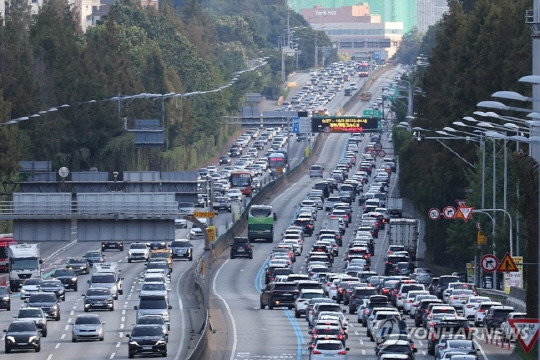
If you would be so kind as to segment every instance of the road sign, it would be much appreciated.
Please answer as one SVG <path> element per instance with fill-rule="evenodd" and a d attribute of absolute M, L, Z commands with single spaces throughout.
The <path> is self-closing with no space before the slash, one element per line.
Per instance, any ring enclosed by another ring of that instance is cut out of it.
<path fill-rule="evenodd" d="M 460 207 L 465 206 L 465 200 L 459 199 L 457 199 L 455 200 L 459 208 Z"/>
<path fill-rule="evenodd" d="M 301 117 L 299 120 L 299 133 L 306 134 L 306 133 L 310 133 L 312 128 L 311 119 L 312 118 L 305 117 Z"/>
<path fill-rule="evenodd" d="M 455 217 L 457 219 L 462 219 L 466 222 L 471 218 L 473 211 L 474 208 L 472 207 L 461 206 L 457 208 L 457 211 Z"/>
<path fill-rule="evenodd" d="M 446 206 L 443 210 L 443 215 L 445 219 L 454 219 L 456 213 L 456 209 L 454 207 L 450 206 Z"/>
<path fill-rule="evenodd" d="M 292 131 L 295 135 L 296 134 L 300 133 L 300 118 L 298 117 L 294 117 L 296 118 L 292 118 Z"/>
<path fill-rule="evenodd" d="M 481 259 L 480 264 L 482 269 L 487 272 L 494 272 L 498 267 L 498 260 L 495 256 L 490 254 L 485 254 Z"/>
<path fill-rule="evenodd" d="M 381 121 L 379 117 L 369 116 L 360 117 L 356 116 L 321 116 L 317 115 L 312 117 L 312 128 L 311 132 L 317 133 L 324 132 L 338 133 L 365 132 L 369 132 L 378 131 L 381 126 Z"/>
<path fill-rule="evenodd" d="M 199 218 L 214 218 L 215 214 L 214 212 L 202 211 L 194 211 L 193 216 Z"/>
<path fill-rule="evenodd" d="M 497 270 L 503 272 L 515 272 L 519 271 L 514 261 L 508 252 L 507 252 L 503 258 Z"/>
<path fill-rule="evenodd" d="M 517 337 L 517 339 L 527 354 L 529 353 L 537 340 L 539 335 L 538 331 L 540 327 L 539 319 L 508 319 L 509 324 L 514 331 L 514 333 Z"/>
<path fill-rule="evenodd" d="M 373 149 L 378 151 L 381 150 L 382 150 L 382 144 L 378 141 L 373 145 Z"/>
<path fill-rule="evenodd" d="M 437 208 L 431 208 L 428 213 L 428 215 L 431 220 L 435 220 L 439 219 L 439 218 L 441 214 L 439 209 Z"/>

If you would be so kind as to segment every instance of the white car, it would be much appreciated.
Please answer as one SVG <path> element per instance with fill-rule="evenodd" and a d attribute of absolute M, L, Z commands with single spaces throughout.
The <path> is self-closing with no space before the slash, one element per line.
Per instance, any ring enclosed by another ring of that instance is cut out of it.
<path fill-rule="evenodd" d="M 170 290 L 163 282 L 144 282 L 139 292 L 139 296 L 142 297 L 148 296 L 167 297 Z"/>
<path fill-rule="evenodd" d="M 403 301 L 403 314 L 409 314 L 411 310 L 413 304 L 417 295 L 429 295 L 429 291 L 423 290 L 414 290 L 408 292 L 406 297 Z"/>
<path fill-rule="evenodd" d="M 471 290 L 465 289 L 454 289 L 451 293 L 448 299 L 448 305 L 452 306 L 458 310 L 463 310 L 464 305 L 467 301 L 469 297 L 476 296 L 476 293 Z"/>
<path fill-rule="evenodd" d="M 468 319 L 474 319 L 474 317 L 480 303 L 490 301 L 492 300 L 488 297 L 484 296 L 472 296 L 467 299 L 467 301 L 464 305 L 463 310 L 463 316 Z"/>
<path fill-rule="evenodd" d="M 340 340 L 318 340 L 311 349 L 309 360 L 347 360 L 348 358 L 347 353 L 350 348 L 346 348 Z"/>
<path fill-rule="evenodd" d="M 36 293 L 40 291 L 40 285 L 42 281 L 42 279 L 38 278 L 28 278 L 30 279 L 26 279 L 21 288 L 20 292 L 20 296 L 22 300 L 29 298 L 32 293 Z"/>
<path fill-rule="evenodd" d="M 243 199 L 243 195 L 239 189 L 230 189 L 226 192 L 226 196 L 230 198 L 233 201 L 242 201 Z"/>
<path fill-rule="evenodd" d="M 382 322 L 384 320 L 392 318 L 400 318 L 400 313 L 396 309 L 392 311 L 378 311 L 371 320 L 368 320 L 367 325 L 367 335 L 373 342 L 378 332 L 378 327 Z"/>
<path fill-rule="evenodd" d="M 498 302 L 489 301 L 485 302 L 481 302 L 475 314 L 474 319 L 474 326 L 478 327 L 482 325 L 485 316 L 491 307 L 492 306 L 502 306 L 502 303 Z"/>
<path fill-rule="evenodd" d="M 527 314 L 522 312 L 513 312 L 508 314 L 505 321 L 501 324 L 500 331 L 502 335 L 503 340 L 503 344 L 507 341 L 511 341 L 516 339 L 516 333 L 508 321 L 510 319 L 522 319 L 527 317 Z"/>
<path fill-rule="evenodd" d="M 139 260 L 146 261 L 149 259 L 150 255 L 150 250 L 148 244 L 144 243 L 142 243 L 136 242 L 138 243 L 134 243 L 130 244 L 130 246 L 128 250 L 128 262 L 130 263 L 133 261 Z"/>

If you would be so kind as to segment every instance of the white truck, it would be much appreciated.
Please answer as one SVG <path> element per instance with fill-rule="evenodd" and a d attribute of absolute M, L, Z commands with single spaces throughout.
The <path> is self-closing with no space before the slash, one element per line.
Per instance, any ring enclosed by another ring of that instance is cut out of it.
<path fill-rule="evenodd" d="M 120 277 L 120 272 L 118 269 L 118 263 L 106 262 L 108 263 L 94 263 L 93 270 L 91 278 L 88 282 L 92 288 L 107 288 L 111 290 L 112 295 L 115 300 L 118 299 L 118 296 L 123 294 L 122 281 L 123 278 Z"/>
<path fill-rule="evenodd" d="M 31 278 L 41 278 L 41 268 L 42 260 L 40 256 L 40 248 L 39 244 L 19 243 L 15 244 L 11 244 L 8 248 L 9 268 L 9 275 L 10 287 L 12 291 L 18 291 L 26 279 Z"/>
<path fill-rule="evenodd" d="M 387 200 L 386 209 L 387 207 L 388 212 L 391 217 L 396 217 L 400 218 L 402 217 L 403 205 L 403 199 L 401 198 L 389 197 Z"/>
<path fill-rule="evenodd" d="M 416 260 L 416 254 L 419 235 L 419 220 L 412 218 L 391 218 L 389 224 L 388 232 L 389 236 L 389 245 L 403 245 L 410 255 L 411 260 Z"/>

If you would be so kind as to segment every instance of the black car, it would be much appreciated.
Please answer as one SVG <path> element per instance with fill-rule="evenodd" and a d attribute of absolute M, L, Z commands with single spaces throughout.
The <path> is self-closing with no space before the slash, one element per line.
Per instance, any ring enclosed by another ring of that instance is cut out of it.
<path fill-rule="evenodd" d="M 5 309 L 10 312 L 11 307 L 11 303 L 10 290 L 8 287 L 4 286 L 0 286 L 0 308 Z"/>
<path fill-rule="evenodd" d="M 155 242 L 150 242 L 149 245 L 150 250 L 159 250 L 168 249 L 167 244 L 166 242 L 157 241 Z"/>
<path fill-rule="evenodd" d="M 186 239 L 187 240 L 175 240 L 171 243 L 169 247 L 172 254 L 172 260 L 182 258 L 191 261 L 193 260 L 193 246 L 190 241 Z"/>
<path fill-rule="evenodd" d="M 230 165 L 231 163 L 231 159 L 228 155 L 224 155 L 220 157 L 219 162 L 222 165 Z"/>
<path fill-rule="evenodd" d="M 123 251 L 124 249 L 124 244 L 120 241 L 106 241 L 101 243 L 101 247 L 102 251 L 104 251 L 108 249 L 119 249 L 117 250 Z"/>
<path fill-rule="evenodd" d="M 63 284 L 60 280 L 53 279 L 51 280 L 43 280 L 40 286 L 40 291 L 54 293 L 59 300 L 65 301 L 65 288 Z"/>
<path fill-rule="evenodd" d="M 260 308 L 263 309 L 266 307 L 271 310 L 275 307 L 287 307 L 291 309 L 295 307 L 295 301 L 298 294 L 298 289 L 295 282 L 272 282 L 267 285 L 263 291 L 260 296 Z"/>
<path fill-rule="evenodd" d="M 76 272 L 72 270 L 68 269 L 57 269 L 52 273 L 52 278 L 59 280 L 63 285 L 66 290 L 71 289 L 75 291 L 75 292 L 78 291 L 78 278 Z"/>
<path fill-rule="evenodd" d="M 54 293 L 44 292 L 39 292 L 37 293 L 32 293 L 28 299 L 27 303 L 28 307 L 38 307 L 42 309 L 45 314 L 47 318 L 51 318 L 55 320 L 55 321 L 59 321 L 61 317 L 60 306 L 59 301 L 57 297 Z"/>
<path fill-rule="evenodd" d="M 223 210 L 229 212 L 233 211 L 232 210 L 232 202 L 230 198 L 225 196 L 216 196 L 214 199 L 213 204 L 213 208 L 215 211 L 219 211 Z"/>
<path fill-rule="evenodd" d="M 101 263 L 105 261 L 104 257 L 101 251 L 99 250 L 94 250 L 92 251 L 88 251 L 85 255 L 85 259 L 89 262 L 90 266 L 93 266 L 94 263 Z"/>
<path fill-rule="evenodd" d="M 230 258 L 233 259 L 236 257 L 246 257 L 252 260 L 253 256 L 253 248 L 248 238 L 246 237 L 235 237 L 231 246 Z"/>
<path fill-rule="evenodd" d="M 444 318 L 429 328 L 429 332 L 427 338 L 428 354 L 435 355 L 435 348 L 442 336 L 451 336 L 455 334 L 466 339 L 471 340 L 472 338 L 473 332 L 470 331 L 470 323 L 466 318 L 462 317 L 453 317 Z"/>
<path fill-rule="evenodd" d="M 89 288 L 83 296 L 85 297 L 84 304 L 84 311 L 87 312 L 91 310 L 105 310 L 114 311 L 114 303 L 113 296 L 109 288 Z"/>
<path fill-rule="evenodd" d="M 71 270 L 73 270 L 77 275 L 84 274 L 88 274 L 89 272 L 90 265 L 89 261 L 85 258 L 71 258 L 67 260 L 66 265 L 66 269 Z"/>
<path fill-rule="evenodd" d="M 156 325 L 135 325 L 131 333 L 126 335 L 129 339 L 128 357 L 133 359 L 135 355 L 156 354 L 166 358 L 167 354 L 167 350 L 168 336 L 160 325 L 154 324 Z"/>
<path fill-rule="evenodd" d="M 41 334 L 34 321 L 19 321 L 15 320 L 9 325 L 8 329 L 3 331 L 6 333 L 5 338 L 5 353 L 11 353 L 13 349 L 35 350 L 35 352 L 40 352 L 41 348 Z"/>

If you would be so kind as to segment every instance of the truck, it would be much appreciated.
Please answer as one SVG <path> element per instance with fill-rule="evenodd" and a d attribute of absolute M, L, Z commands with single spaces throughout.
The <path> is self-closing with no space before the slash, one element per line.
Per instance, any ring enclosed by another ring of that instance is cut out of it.
<path fill-rule="evenodd" d="M 371 99 L 371 93 L 369 91 L 365 91 L 360 94 L 360 100 L 364 102 L 369 102 Z"/>
<path fill-rule="evenodd" d="M 9 275 L 10 287 L 12 291 L 18 291 L 26 279 L 31 278 L 41 278 L 41 268 L 42 260 L 40 256 L 40 248 L 39 244 L 21 243 L 15 243 L 17 244 L 12 244 L 8 247 L 9 269 Z"/>
<path fill-rule="evenodd" d="M 95 263 L 93 266 L 93 270 L 91 278 L 88 282 L 91 288 L 105 288 L 110 289 L 113 297 L 116 301 L 118 298 L 118 296 L 123 294 L 122 282 L 123 278 L 120 277 L 120 272 L 118 269 L 118 264 L 113 262 L 105 262 L 103 263 Z"/>
<path fill-rule="evenodd" d="M 0 234 L 0 273 L 8 273 L 9 269 L 8 253 L 8 249 L 9 245 L 17 243 L 16 242 L 13 238 L 13 234 Z"/>
<path fill-rule="evenodd" d="M 388 231 L 390 245 L 403 245 L 408 252 L 412 261 L 416 260 L 417 245 L 419 236 L 419 220 L 414 218 L 391 218 L 389 222 Z"/>
<path fill-rule="evenodd" d="M 386 207 L 390 216 L 393 217 L 401 218 L 402 216 L 403 204 L 403 198 L 388 197 Z"/>

